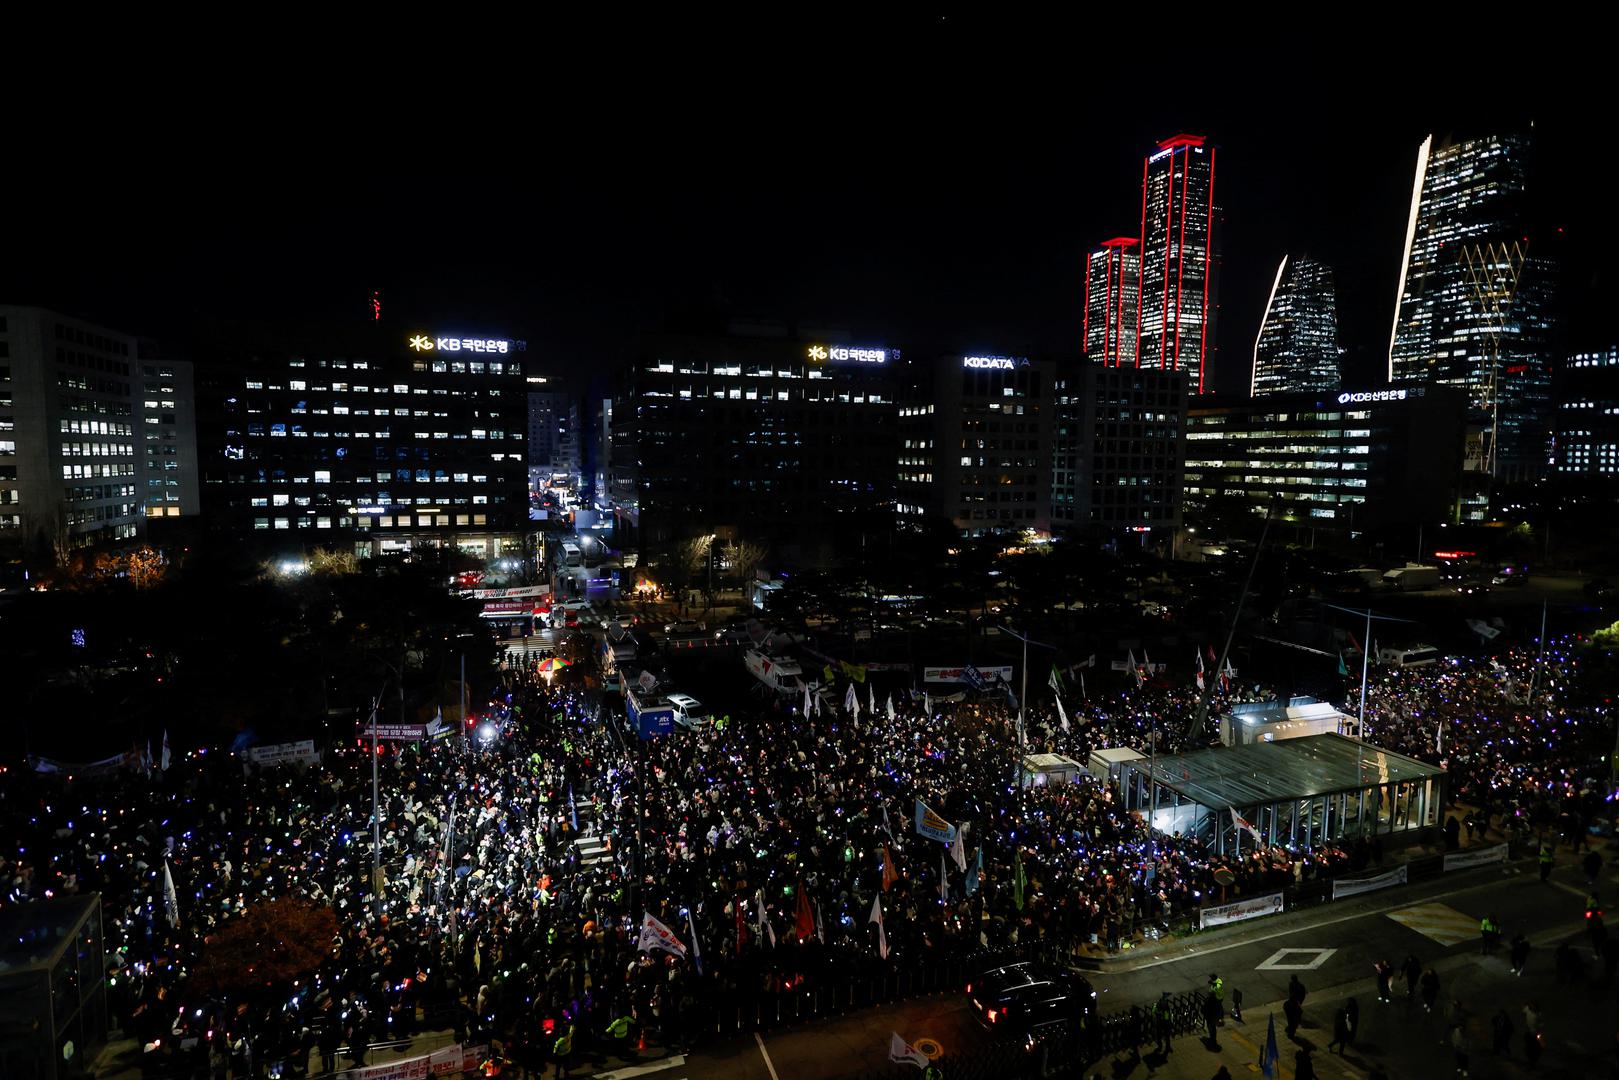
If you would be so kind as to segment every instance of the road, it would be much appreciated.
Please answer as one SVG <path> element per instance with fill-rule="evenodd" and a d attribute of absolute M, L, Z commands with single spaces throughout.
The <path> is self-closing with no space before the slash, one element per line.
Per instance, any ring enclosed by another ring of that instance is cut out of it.
<path fill-rule="evenodd" d="M 1285 1075 L 1290 1077 L 1296 1046 L 1314 1046 L 1317 1070 L 1322 1076 L 1363 1077 L 1374 1060 L 1395 1076 L 1451 1076 L 1451 1050 L 1442 1043 L 1447 1020 L 1407 1001 L 1399 980 L 1395 1005 L 1380 1007 L 1374 998 L 1373 963 L 1387 958 L 1397 969 L 1409 953 L 1440 973 L 1442 1005 L 1459 996 L 1469 1016 L 1462 1029 L 1472 1050 L 1472 1078 L 1520 1075 L 1520 1064 L 1497 1062 L 1490 1053 L 1489 1018 L 1505 1006 L 1521 1039 L 1523 1004 L 1534 997 L 1543 1007 L 1547 1049 L 1537 1075 L 1590 1076 L 1614 1043 L 1612 1007 L 1603 996 L 1554 983 L 1551 951 L 1559 941 L 1576 937 L 1583 948 L 1585 881 L 1565 852 L 1551 883 L 1541 883 L 1531 864 L 1490 867 L 1320 907 L 1304 926 L 1256 923 L 1238 934 L 1200 946 L 1195 941 L 1169 955 L 1144 958 L 1127 971 L 1092 976 L 1106 1013 L 1150 1003 L 1162 992 L 1203 988 L 1213 971 L 1244 999 L 1244 1022 L 1225 1026 L 1218 1052 L 1185 1035 L 1168 1061 L 1100 1063 L 1116 1080 L 1133 1074 L 1206 1079 L 1223 1061 L 1234 1073 L 1255 1061 L 1269 1015 L 1276 1014 Z M 978 1048 L 984 1039 L 960 995 L 951 994 L 905 1002 L 832 1020 L 731 1040 L 645 1074 L 655 1080 L 783 1080 L 853 1076 L 884 1066 L 890 1033 L 938 1042 L 945 1056 Z M 1479 957 L 1478 923 L 1486 913 L 1503 926 L 1506 940 L 1523 931 L 1536 947 L 1524 978 L 1512 977 L 1505 954 Z M 1357 1046 L 1343 1059 L 1326 1054 L 1334 1010 L 1347 995 L 1359 1000 L 1362 1020 Z M 1280 1004 L 1295 973 L 1310 991 L 1299 1043 L 1290 1043 L 1282 1032 Z M 1619 878 L 1605 867 L 1599 889 L 1619 896 Z M 1587 949 L 1587 973 L 1596 971 Z"/>

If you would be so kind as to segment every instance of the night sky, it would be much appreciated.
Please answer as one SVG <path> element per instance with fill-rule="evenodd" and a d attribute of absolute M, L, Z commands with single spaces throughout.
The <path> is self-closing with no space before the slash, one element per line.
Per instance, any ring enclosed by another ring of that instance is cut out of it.
<path fill-rule="evenodd" d="M 1181 130 L 1209 135 L 1220 147 L 1217 187 L 1226 218 L 1216 386 L 1245 389 L 1253 338 L 1277 260 L 1306 252 L 1335 266 L 1349 382 L 1374 381 L 1383 367 L 1417 145 L 1426 133 L 1469 135 L 1536 124 L 1542 226 L 1535 248 L 1561 256 L 1570 345 L 1617 344 L 1598 304 L 1613 288 L 1612 269 L 1597 256 L 1607 223 L 1580 217 L 1594 176 L 1616 175 L 1612 138 L 1591 136 L 1581 61 L 1514 37 L 1529 58 L 1488 93 L 1457 91 L 1472 75 L 1467 47 L 1497 56 L 1503 41 L 1447 49 L 1433 71 L 1400 69 L 1416 45 L 1355 28 L 1312 33 L 1309 42 L 1208 44 L 1208 62 L 1180 82 L 1160 52 L 1138 61 L 1087 27 L 954 13 L 839 20 L 638 25 L 537 26 L 469 54 L 451 33 L 435 48 L 347 53 L 341 40 L 302 49 L 284 63 L 215 61 L 209 70 L 176 71 L 155 62 L 112 94 L 40 104 L 36 147 L 10 170 L 0 299 L 50 304 L 178 344 L 195 318 L 363 318 L 371 289 L 382 290 L 385 318 L 404 328 L 522 336 L 550 371 L 574 376 L 618 362 L 637 333 L 718 314 L 841 326 L 869 344 L 1076 355 L 1082 318 L 1083 254 L 1099 239 L 1138 231 L 1142 157 L 1155 141 Z"/>

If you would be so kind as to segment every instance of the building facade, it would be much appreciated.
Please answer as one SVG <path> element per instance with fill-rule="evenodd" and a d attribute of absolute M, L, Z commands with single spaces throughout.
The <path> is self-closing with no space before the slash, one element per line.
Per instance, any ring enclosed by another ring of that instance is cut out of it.
<path fill-rule="evenodd" d="M 1278 268 L 1255 344 L 1250 392 L 1251 396 L 1293 392 L 1318 393 L 1337 392 L 1340 380 L 1334 276 L 1330 267 L 1307 257 L 1284 257 Z"/>
<path fill-rule="evenodd" d="M 1084 357 L 1092 363 L 1135 367 L 1140 305 L 1140 240 L 1134 237 L 1118 237 L 1104 242 L 1087 256 L 1084 332 Z"/>
<path fill-rule="evenodd" d="M 154 343 L 140 341 L 141 437 L 144 448 L 144 466 L 141 492 L 144 511 L 148 518 L 192 517 L 200 512 L 200 490 L 198 473 L 196 413 L 193 365 L 187 361 L 165 359 Z"/>
<path fill-rule="evenodd" d="M 1215 192 L 1216 150 L 1203 136 L 1180 134 L 1161 142 L 1143 164 L 1138 362 L 1141 366 L 1189 372 L 1192 393 L 1206 393 L 1215 357 L 1221 215 Z"/>
<path fill-rule="evenodd" d="M 798 339 L 784 330 L 768 335 L 741 330 L 731 335 L 707 337 L 667 336 L 644 344 L 641 355 L 624 373 L 611 409 L 609 489 L 618 525 L 638 536 L 643 550 L 655 551 L 680 538 L 731 530 L 736 536 L 810 549 L 826 539 L 839 518 L 892 519 L 897 454 L 895 372 L 901 358 L 897 349 Z"/>
<path fill-rule="evenodd" d="M 1172 529 L 1180 525 L 1184 466 L 1188 375 L 1182 372 L 1082 364 L 1057 372 L 1055 387 L 1051 509 L 1052 529 L 1143 530 Z"/>
<path fill-rule="evenodd" d="M 1525 204 L 1531 143 L 1525 136 L 1507 135 L 1482 138 L 1435 148 L 1431 135 L 1419 148 L 1389 355 L 1389 378 L 1392 383 L 1454 386 L 1463 390 L 1485 437 L 1475 468 L 1511 479 L 1530 479 L 1546 467 L 1552 339 L 1552 308 L 1555 267 L 1549 259 L 1528 256 L 1529 226 Z"/>
<path fill-rule="evenodd" d="M 527 396 L 528 454 L 529 484 L 533 486 L 559 478 L 568 483 L 576 483 L 580 472 L 580 453 L 581 419 L 578 399 L 564 392 L 530 390 Z"/>
<path fill-rule="evenodd" d="M 12 547 L 62 558 L 79 547 L 126 544 L 144 536 L 147 468 L 139 343 L 134 336 L 41 308 L 0 305 L 0 537 Z M 174 438 L 156 445 L 174 447 L 176 463 L 195 462 L 195 447 L 180 438 L 177 407 L 175 425 L 160 425 L 156 430 L 170 429 Z M 182 400 L 178 374 L 171 381 L 172 396 L 154 395 L 155 402 Z"/>
<path fill-rule="evenodd" d="M 213 526 L 283 546 L 351 543 L 362 556 L 427 546 L 452 546 L 489 558 L 520 548 L 527 518 L 526 403 L 521 341 L 407 333 L 377 325 L 289 332 L 272 341 L 238 345 L 210 359 L 213 400 L 206 404 L 202 457 L 203 503 Z"/>
<path fill-rule="evenodd" d="M 1244 500 L 1260 513 L 1275 494 L 1282 498 L 1280 520 L 1299 524 L 1361 530 L 1383 525 L 1455 521 L 1466 426 L 1466 401 L 1463 392 L 1449 387 L 1399 387 L 1391 389 L 1341 392 L 1335 395 L 1278 394 L 1243 403 L 1193 402 L 1187 416 L 1185 480 L 1186 500 L 1199 504 L 1230 497 Z"/>
<path fill-rule="evenodd" d="M 1572 355 L 1564 364 L 1556 411 L 1555 438 L 1555 473 L 1560 478 L 1581 478 L 1610 481 L 1619 480 L 1619 346 L 1603 350 Z"/>
<path fill-rule="evenodd" d="M 902 519 L 947 516 L 959 530 L 972 534 L 1006 530 L 1050 532 L 1051 467 L 1054 373 L 1051 363 L 1022 357 L 974 354 L 922 362 L 908 369 L 899 412 L 900 428 L 899 512 Z"/>

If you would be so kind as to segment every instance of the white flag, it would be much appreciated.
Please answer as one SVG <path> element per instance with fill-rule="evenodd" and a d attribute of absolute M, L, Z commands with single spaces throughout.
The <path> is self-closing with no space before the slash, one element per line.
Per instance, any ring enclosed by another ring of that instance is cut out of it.
<path fill-rule="evenodd" d="M 1065 733 L 1070 732 L 1070 723 L 1064 707 L 1059 696 L 1056 700 L 1056 705 L 1059 713 L 1061 725 L 1061 730 Z"/>
<path fill-rule="evenodd" d="M 878 925 L 879 935 L 879 954 L 882 959 L 887 959 L 890 952 L 884 928 L 879 895 L 874 898 L 874 905 L 868 922 L 874 922 Z"/>
<path fill-rule="evenodd" d="M 873 684 L 868 683 L 868 711 L 874 718 L 878 711 L 878 705 Z"/>
<path fill-rule="evenodd" d="M 809 685 L 805 682 L 804 687 L 804 696 L 802 709 L 802 713 L 806 718 L 811 714 L 811 693 Z"/>
<path fill-rule="evenodd" d="M 950 853 L 959 871 L 965 873 L 966 869 L 966 859 L 963 838 L 964 825 L 957 827 L 954 840 L 950 846 Z"/>
<path fill-rule="evenodd" d="M 928 1065 L 929 1059 L 921 1052 L 903 1040 L 896 1031 L 891 1036 L 889 1055 L 890 1061 L 896 1063 L 909 1063 L 925 1069 Z"/>
<path fill-rule="evenodd" d="M 164 729 L 161 747 L 161 752 L 160 769 L 165 772 L 169 769 L 171 758 L 167 729 Z"/>
<path fill-rule="evenodd" d="M 700 948 L 700 941 L 694 923 L 692 911 L 688 908 L 687 913 L 689 934 L 693 937 L 692 949 L 693 959 L 699 976 L 703 975 Z"/>
<path fill-rule="evenodd" d="M 859 704 L 854 685 L 851 681 L 847 687 L 844 704 L 844 709 L 858 716 L 859 708 Z"/>
<path fill-rule="evenodd" d="M 931 703 L 931 693 L 924 691 L 924 710 L 930 719 L 932 714 Z"/>
<path fill-rule="evenodd" d="M 945 857 L 945 852 L 941 850 L 941 859 L 940 882 L 938 887 L 940 896 L 942 902 L 948 902 L 949 893 L 948 874 L 948 868 Z"/>
<path fill-rule="evenodd" d="M 1248 832 L 1253 838 L 1256 844 L 1263 846 L 1265 842 L 1264 838 L 1256 828 L 1239 814 L 1233 806 L 1227 805 L 1233 820 L 1234 827 Z"/>
<path fill-rule="evenodd" d="M 821 904 L 818 897 L 816 901 L 815 919 L 816 935 L 821 944 L 825 945 L 824 929 L 824 925 L 822 917 Z"/>
<path fill-rule="evenodd" d="M 761 938 L 768 937 L 772 947 L 776 947 L 777 941 L 773 927 L 768 918 L 764 891 L 761 887 L 756 893 L 756 901 L 758 908 L 758 933 Z"/>
<path fill-rule="evenodd" d="M 894 721 L 896 717 L 896 710 L 895 708 L 893 694 L 891 693 L 888 698 L 886 709 L 887 717 L 890 722 Z"/>
<path fill-rule="evenodd" d="M 1129 649 L 1127 655 L 1127 661 L 1130 672 L 1133 673 L 1137 672 L 1138 668 L 1133 652 L 1133 649 Z"/>
<path fill-rule="evenodd" d="M 177 893 L 173 880 L 168 860 L 164 859 L 164 878 L 163 887 L 167 920 L 170 926 L 177 929 L 180 924 L 180 916 Z"/>
<path fill-rule="evenodd" d="M 655 949 L 661 949 L 682 957 L 686 956 L 686 948 L 669 928 L 647 912 L 644 919 L 637 948 L 642 951 L 651 951 Z"/>

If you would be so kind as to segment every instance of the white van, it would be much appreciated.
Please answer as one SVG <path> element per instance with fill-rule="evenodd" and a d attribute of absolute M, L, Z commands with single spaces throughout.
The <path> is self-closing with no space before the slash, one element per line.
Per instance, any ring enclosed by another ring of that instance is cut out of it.
<path fill-rule="evenodd" d="M 1378 648 L 1377 661 L 1398 668 L 1414 668 L 1437 664 L 1441 658 L 1439 651 L 1431 645 L 1419 644 L 1402 648 Z"/>
<path fill-rule="evenodd" d="M 675 724 L 693 730 L 707 727 L 714 721 L 710 710 L 696 699 L 688 695 L 675 693 L 667 695 L 667 701 L 673 707 Z"/>

